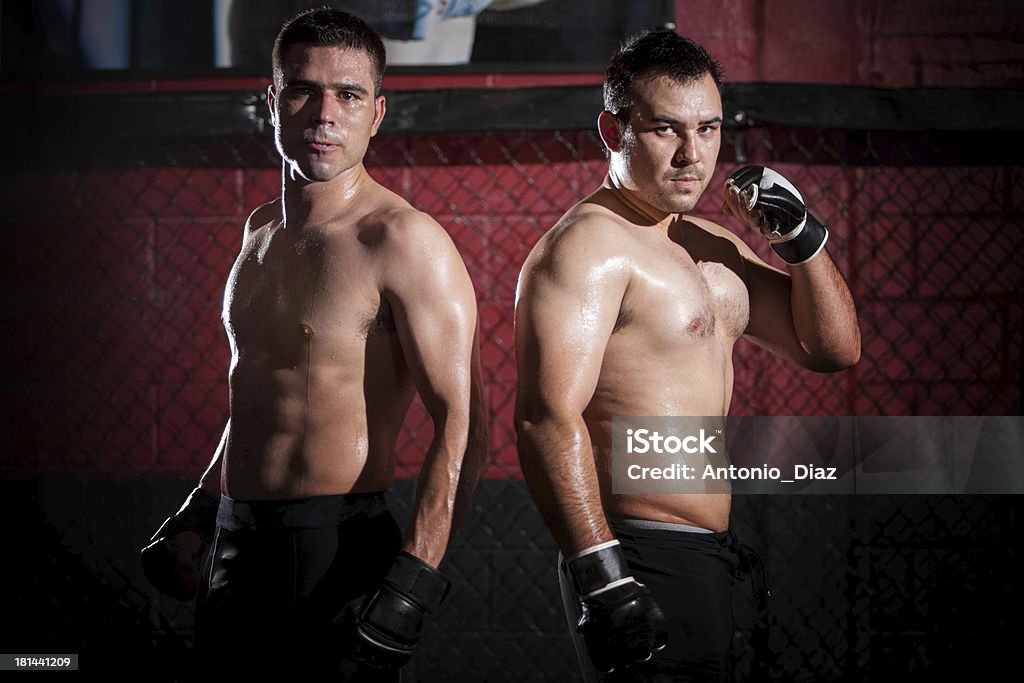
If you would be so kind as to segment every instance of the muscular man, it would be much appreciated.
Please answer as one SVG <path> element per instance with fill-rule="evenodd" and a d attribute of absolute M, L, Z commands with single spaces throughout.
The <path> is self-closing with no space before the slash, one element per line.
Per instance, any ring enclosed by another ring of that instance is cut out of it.
<path fill-rule="evenodd" d="M 726 213 L 767 234 L 777 252 L 791 263 L 786 274 L 766 264 L 729 229 L 689 215 L 714 173 L 721 138 L 720 68 L 698 44 L 667 31 L 636 36 L 611 59 L 604 83 L 605 110 L 598 119 L 599 132 L 611 158 L 603 186 L 571 209 L 538 243 L 524 264 L 517 291 L 516 348 L 519 376 L 517 419 L 521 465 L 527 483 L 562 552 L 559 576 L 586 679 L 597 680 L 596 671 L 615 671 L 606 680 L 728 680 L 732 672 L 732 640 L 743 605 L 733 602 L 754 593 L 757 558 L 729 532 L 730 494 L 615 494 L 611 482 L 612 416 L 724 416 L 729 409 L 733 383 L 732 348 L 741 335 L 804 368 L 837 371 L 859 360 L 859 331 L 851 295 L 824 247 L 828 232 L 807 213 L 793 185 L 768 169 L 748 167 L 731 178 L 724 199 Z"/>
<path fill-rule="evenodd" d="M 380 93 L 385 53 L 379 37 L 360 19 L 337 10 L 321 9 L 301 13 L 282 27 L 273 49 L 274 82 L 267 93 L 278 151 L 283 159 L 283 197 L 256 209 L 245 226 L 242 248 L 227 282 L 222 316 L 233 353 L 229 376 L 230 419 L 207 473 L 184 507 L 163 526 L 142 554 L 149 577 L 164 591 L 186 599 L 197 589 L 196 563 L 204 543 L 212 545 L 199 590 L 197 641 L 204 664 L 217 670 L 319 674 L 326 679 L 397 680 L 399 667 L 412 655 L 424 616 L 438 608 L 450 582 L 436 569 L 479 475 L 486 442 L 479 368 L 475 295 L 465 267 L 449 236 L 437 223 L 370 178 L 362 161 L 385 113 L 385 99 Z M 394 482 L 396 439 L 417 390 L 433 422 L 434 434 L 419 477 L 412 521 L 403 537 L 385 506 L 384 493 Z"/>

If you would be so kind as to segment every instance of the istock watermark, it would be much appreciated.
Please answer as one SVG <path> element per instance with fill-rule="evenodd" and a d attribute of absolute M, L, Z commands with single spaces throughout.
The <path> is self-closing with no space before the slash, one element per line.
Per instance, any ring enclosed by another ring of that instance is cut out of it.
<path fill-rule="evenodd" d="M 718 478 L 705 476 L 708 469 L 729 468 L 729 463 L 726 457 L 725 419 L 720 417 L 614 417 L 612 423 L 612 472 L 614 493 L 726 493 L 730 491 L 729 477 Z"/>
<path fill-rule="evenodd" d="M 618 494 L 771 493 L 928 493 L 1024 493 L 1024 418 L 1017 416 L 923 417 L 662 417 L 613 417 L 611 463 L 613 492 Z"/>

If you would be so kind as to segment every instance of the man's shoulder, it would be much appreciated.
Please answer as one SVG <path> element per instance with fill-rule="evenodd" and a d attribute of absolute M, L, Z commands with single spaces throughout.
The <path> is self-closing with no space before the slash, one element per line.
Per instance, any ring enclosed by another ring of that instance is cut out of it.
<path fill-rule="evenodd" d="M 386 279 L 396 278 L 419 277 L 425 270 L 456 267 L 466 269 L 449 233 L 430 215 L 413 207 L 403 199 L 383 187 L 384 192 L 379 194 L 358 221 L 358 239 L 368 253 L 372 253 L 383 268 L 382 273 Z"/>
<path fill-rule="evenodd" d="M 444 289 L 452 305 L 474 295 L 465 264 L 450 235 L 435 219 L 398 198 L 399 201 L 386 201 L 376 206 L 360 220 L 359 237 L 361 243 L 373 256 L 373 262 L 379 266 L 379 284 L 386 292 L 400 292 L 406 302 L 419 301 L 426 297 L 436 296 L 439 288 Z"/>
<path fill-rule="evenodd" d="M 246 222 L 244 227 L 245 235 L 247 236 L 267 226 L 282 220 L 282 211 L 280 198 L 265 203 L 259 206 L 251 213 Z"/>
<path fill-rule="evenodd" d="M 568 211 L 534 246 L 524 263 L 521 276 L 525 282 L 537 278 L 560 282 L 575 282 L 588 279 L 592 273 L 601 272 L 604 276 L 613 277 L 616 273 L 623 274 L 628 270 L 633 238 L 633 226 L 620 216 L 604 207 L 584 200 Z"/>
<path fill-rule="evenodd" d="M 422 251 L 440 243 L 451 244 L 451 239 L 446 230 L 430 215 L 413 207 L 399 198 L 398 202 L 381 202 L 365 215 L 360 222 L 361 231 L 374 247 L 389 251 L 401 251 L 417 250 Z"/>
<path fill-rule="evenodd" d="M 626 219 L 603 206 L 585 199 L 571 209 L 549 230 L 543 235 L 534 248 L 534 252 L 562 252 L 566 251 L 579 252 L 583 255 L 597 256 L 605 252 L 618 252 L 621 242 L 630 238 L 632 226 Z"/>

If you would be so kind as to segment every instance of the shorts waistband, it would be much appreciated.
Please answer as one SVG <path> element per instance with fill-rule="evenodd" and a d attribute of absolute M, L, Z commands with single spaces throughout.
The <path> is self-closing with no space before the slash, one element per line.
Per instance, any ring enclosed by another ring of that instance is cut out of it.
<path fill-rule="evenodd" d="M 731 552 L 737 556 L 741 571 L 748 572 L 753 575 L 755 596 L 763 608 L 771 592 L 764 563 L 760 555 L 749 546 L 739 541 L 734 532 L 730 529 L 723 532 L 716 532 L 696 526 L 648 520 L 615 518 L 609 520 L 613 531 L 620 531 L 628 536 L 651 537 L 659 536 L 673 538 L 679 542 L 691 545 L 697 544 L 719 552 Z M 686 532 L 688 537 L 672 535 Z M 669 534 L 659 534 L 659 532 L 669 532 Z"/>
<path fill-rule="evenodd" d="M 652 529 L 683 532 L 690 533 L 711 534 L 716 533 L 711 530 L 705 528 L 683 524 L 641 519 L 623 518 L 616 518 L 609 521 L 615 525 L 629 528 Z"/>
<path fill-rule="evenodd" d="M 384 492 L 374 492 L 319 496 L 299 499 L 281 500 L 238 501 L 222 495 L 217 515 L 217 525 L 225 529 L 234 530 L 253 528 L 318 528 L 333 527 L 346 520 L 358 517 L 373 517 L 388 512 Z"/>

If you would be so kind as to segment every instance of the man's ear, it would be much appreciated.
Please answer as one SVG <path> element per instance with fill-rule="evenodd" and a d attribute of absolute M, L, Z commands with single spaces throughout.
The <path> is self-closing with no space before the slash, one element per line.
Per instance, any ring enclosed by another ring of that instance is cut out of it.
<path fill-rule="evenodd" d="M 598 122 L 598 128 L 601 139 L 610 152 L 619 152 L 622 147 L 622 133 L 621 129 L 622 123 L 617 116 L 606 110 L 599 115 Z"/>
<path fill-rule="evenodd" d="M 270 118 L 272 125 L 277 126 L 276 97 L 273 84 L 267 87 L 267 103 L 270 114 Z"/>
<path fill-rule="evenodd" d="M 377 96 L 374 101 L 374 106 L 375 110 L 374 115 L 374 119 L 371 131 L 371 137 L 375 136 L 383 119 L 386 112 L 386 100 L 384 96 Z"/>

